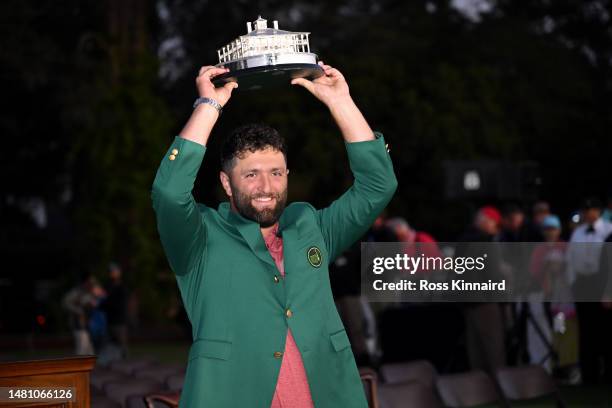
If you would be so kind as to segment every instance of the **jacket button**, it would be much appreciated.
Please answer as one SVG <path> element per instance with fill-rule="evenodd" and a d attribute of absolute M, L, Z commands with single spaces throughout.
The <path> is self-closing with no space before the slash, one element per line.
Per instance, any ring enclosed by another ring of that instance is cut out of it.
<path fill-rule="evenodd" d="M 285 315 L 286 313 L 287 318 L 291 318 L 293 314 L 293 312 L 289 309 L 287 309 Z"/>
<path fill-rule="evenodd" d="M 171 152 L 172 154 L 176 156 L 176 154 L 177 156 L 179 152 L 178 149 L 173 149 Z"/>
<path fill-rule="evenodd" d="M 278 276 L 275 275 L 273 279 L 274 279 L 274 283 L 279 283 L 280 280 L 279 280 Z"/>
<path fill-rule="evenodd" d="M 169 157 L 169 160 L 173 161 L 174 159 L 175 161 L 176 156 L 173 154 L 172 153 Z"/>
<path fill-rule="evenodd" d="M 283 352 L 276 351 L 278 352 L 274 352 L 274 358 L 279 359 L 283 356 Z"/>

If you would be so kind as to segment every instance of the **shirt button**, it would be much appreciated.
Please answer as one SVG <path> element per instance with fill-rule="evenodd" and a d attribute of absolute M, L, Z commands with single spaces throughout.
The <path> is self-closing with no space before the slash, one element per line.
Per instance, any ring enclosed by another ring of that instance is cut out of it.
<path fill-rule="evenodd" d="M 173 149 L 171 152 L 172 154 L 176 156 L 176 154 L 177 156 L 179 152 L 178 149 Z"/>
<path fill-rule="evenodd" d="M 283 352 L 282 352 L 276 351 L 278 352 L 274 352 L 274 355 L 273 353 L 274 358 L 278 359 L 282 358 L 283 354 Z"/>
<path fill-rule="evenodd" d="M 172 153 L 169 157 L 169 160 L 173 161 L 174 159 L 175 161 L 176 156 L 173 154 Z"/>
<path fill-rule="evenodd" d="M 286 313 L 287 318 L 291 318 L 293 314 L 293 313 L 289 308 L 288 310 L 287 308 Z"/>
<path fill-rule="evenodd" d="M 279 280 L 278 276 L 275 275 L 274 278 L 273 277 L 275 283 L 279 283 L 280 280 Z"/>

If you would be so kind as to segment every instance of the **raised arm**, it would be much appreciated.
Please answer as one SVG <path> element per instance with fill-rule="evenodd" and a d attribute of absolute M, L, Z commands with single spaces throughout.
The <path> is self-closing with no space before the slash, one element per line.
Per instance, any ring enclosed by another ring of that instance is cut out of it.
<path fill-rule="evenodd" d="M 201 69 L 196 80 L 199 97 L 211 99 L 197 106 L 181 132 L 180 136 L 176 137 L 163 158 L 152 186 L 152 200 L 157 220 L 157 224 L 162 244 L 171 267 L 179 275 L 188 274 L 203 256 L 206 239 L 206 229 L 192 193 L 195 180 L 206 150 L 205 146 L 219 115 L 213 101 L 224 107 L 230 97 L 232 90 L 237 87 L 237 83 L 229 83 L 222 87 L 216 89 L 210 80 L 215 76 L 227 72 L 225 69 L 208 66 Z"/>
<path fill-rule="evenodd" d="M 339 128 L 345 141 L 351 169 L 355 179 L 353 185 L 339 198 L 328 207 L 316 212 L 330 255 L 329 262 L 333 261 L 339 254 L 365 233 L 378 215 L 386 206 L 391 199 L 397 187 L 397 182 L 383 136 L 379 133 L 374 133 L 350 96 L 348 85 L 343 75 L 335 68 L 320 62 L 325 75 L 312 81 L 305 79 L 294 79 L 291 83 L 305 88 L 326 105 Z"/>

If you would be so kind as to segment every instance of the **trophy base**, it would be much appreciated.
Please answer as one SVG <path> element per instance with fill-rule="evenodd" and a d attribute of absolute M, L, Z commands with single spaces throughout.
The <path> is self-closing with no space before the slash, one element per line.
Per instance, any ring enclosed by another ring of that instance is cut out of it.
<path fill-rule="evenodd" d="M 257 90 L 265 88 L 276 87 L 290 84 L 290 81 L 295 78 L 306 78 L 312 80 L 324 75 L 323 70 L 318 64 L 300 63 L 270 65 L 248 68 L 232 71 L 213 78 L 212 82 L 217 87 L 222 86 L 228 82 L 237 82 L 239 86 L 238 90 Z"/>

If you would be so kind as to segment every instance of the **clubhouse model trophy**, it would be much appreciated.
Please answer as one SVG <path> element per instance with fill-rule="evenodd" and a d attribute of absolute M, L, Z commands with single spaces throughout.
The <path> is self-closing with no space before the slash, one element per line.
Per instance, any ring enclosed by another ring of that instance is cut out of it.
<path fill-rule="evenodd" d="M 309 32 L 292 32 L 278 29 L 278 21 L 273 21 L 273 28 L 268 28 L 267 21 L 260 16 L 255 22 L 247 22 L 247 33 L 241 36 L 217 51 L 219 62 L 216 66 L 228 68 L 229 72 L 213 79 L 214 86 L 221 86 L 227 82 L 234 81 L 239 83 L 239 89 L 255 90 L 271 86 L 290 83 L 291 79 L 302 77 L 303 78 L 314 79 L 323 75 L 323 70 L 317 63 L 317 55 L 310 52 Z"/>

